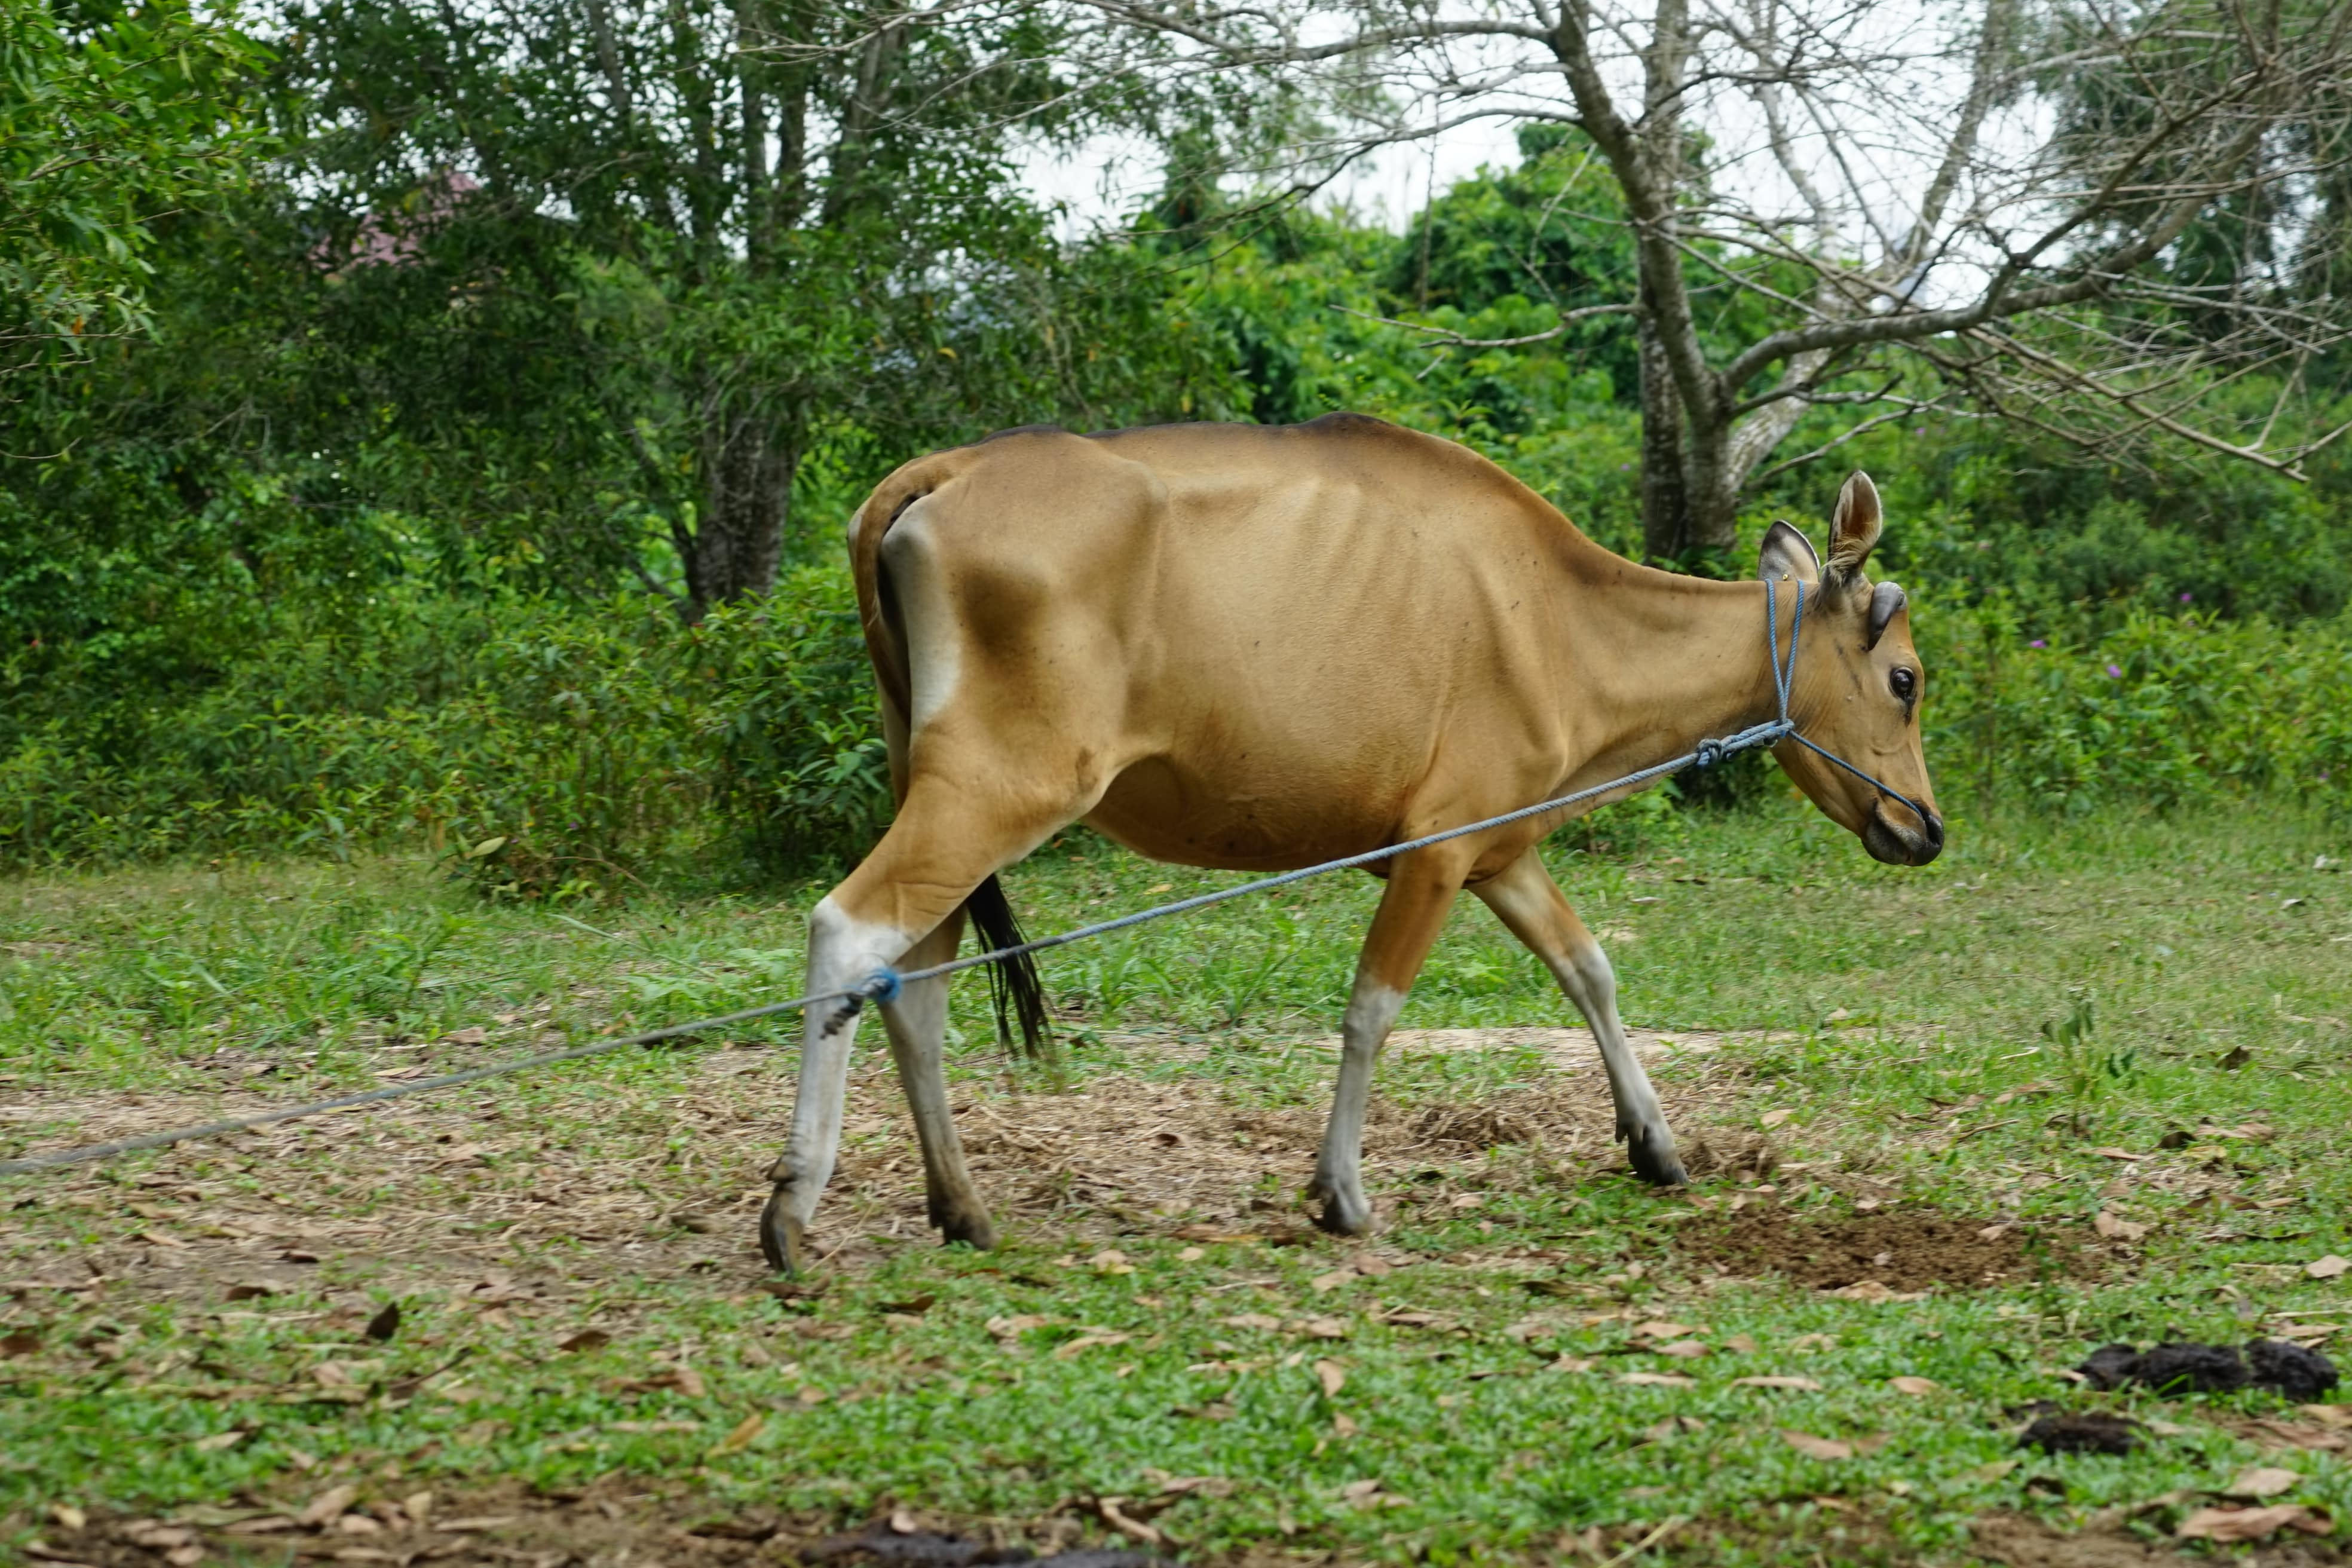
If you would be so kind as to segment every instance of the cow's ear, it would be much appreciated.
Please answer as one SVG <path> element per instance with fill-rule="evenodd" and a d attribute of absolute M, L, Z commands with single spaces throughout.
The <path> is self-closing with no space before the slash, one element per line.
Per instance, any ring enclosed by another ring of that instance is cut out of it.
<path fill-rule="evenodd" d="M 1822 574 L 1819 558 L 1806 535 L 1786 521 L 1776 521 L 1765 533 L 1760 548 L 1759 576 L 1766 580 L 1794 581 L 1817 584 Z"/>
<path fill-rule="evenodd" d="M 1878 493 L 1867 474 L 1858 469 L 1852 474 L 1839 493 L 1832 521 L 1829 564 L 1833 576 L 1848 579 L 1858 574 L 1879 538 L 1882 528 L 1882 510 Z"/>

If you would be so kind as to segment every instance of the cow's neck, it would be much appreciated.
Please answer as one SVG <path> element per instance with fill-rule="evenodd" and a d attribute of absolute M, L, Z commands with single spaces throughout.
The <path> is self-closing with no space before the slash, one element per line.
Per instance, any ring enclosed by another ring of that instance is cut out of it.
<path fill-rule="evenodd" d="M 1560 633 L 1567 642 L 1562 668 L 1574 673 L 1562 693 L 1564 728 L 1584 755 L 1574 773 L 1579 784 L 1686 753 L 1701 738 L 1720 738 L 1778 715 L 1778 704 L 1767 650 L 1765 589 L 1761 582 L 1721 583 L 1633 566 L 1612 558 L 1605 574 L 1587 567 Z M 1783 648 L 1793 607 L 1793 592 L 1779 595 Z"/>

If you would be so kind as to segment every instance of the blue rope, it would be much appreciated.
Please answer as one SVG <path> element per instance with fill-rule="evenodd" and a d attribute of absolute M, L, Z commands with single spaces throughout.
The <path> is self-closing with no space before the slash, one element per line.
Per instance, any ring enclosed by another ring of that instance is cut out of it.
<path fill-rule="evenodd" d="M 1738 753 L 1792 739 L 1914 811 L 1924 827 L 1929 817 L 1924 807 L 1798 733 L 1789 710 L 1805 601 L 1804 584 L 1798 584 L 1786 659 L 1781 657 L 1778 635 L 1777 584 L 1767 578 L 1768 649 L 1780 716 L 1724 738 L 1698 741 L 1692 752 L 1617 779 L 1501 815 L 1400 843 L 1163 904 L 1057 934 L 906 973 L 885 967 L 856 985 L 463 1071 L 252 1115 L 0 1162 L 0 1176 L 12 1175 L 271 1124 L 318 1113 L 388 1100 L 635 1046 L 646 1045 L 831 1002 L 848 1002 L 854 1013 L 870 1001 L 887 1005 L 898 999 L 906 984 L 1070 944 L 1244 896 L 1269 891 L 1337 870 L 1356 868 L 1570 806 L 1690 767 L 1716 767 Z"/>

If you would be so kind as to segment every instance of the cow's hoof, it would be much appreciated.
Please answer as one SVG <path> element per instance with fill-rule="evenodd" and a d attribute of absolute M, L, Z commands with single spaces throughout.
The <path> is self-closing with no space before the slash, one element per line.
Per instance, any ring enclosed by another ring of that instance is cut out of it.
<path fill-rule="evenodd" d="M 1676 1152 L 1671 1134 L 1662 1126 L 1648 1133 L 1639 1128 L 1629 1130 L 1625 1135 L 1629 1163 L 1636 1174 L 1654 1185 L 1672 1187 L 1686 1184 L 1688 1178 L 1683 1163 Z"/>
<path fill-rule="evenodd" d="M 1318 1182 L 1310 1186 L 1307 1196 L 1320 1203 L 1313 1217 L 1317 1226 L 1328 1234 L 1347 1237 L 1359 1237 L 1370 1235 L 1374 1227 L 1374 1209 L 1360 1194 L 1345 1194 Z"/>
<path fill-rule="evenodd" d="M 798 1277 L 808 1264 L 805 1227 L 801 1220 L 787 1211 L 784 1188 L 779 1187 L 772 1192 L 760 1217 L 760 1239 L 762 1252 L 772 1268 L 787 1277 Z"/>
<path fill-rule="evenodd" d="M 996 1239 L 992 1220 L 983 1210 L 948 1210 L 936 1223 L 944 1245 L 962 1244 L 982 1251 L 993 1250 Z"/>

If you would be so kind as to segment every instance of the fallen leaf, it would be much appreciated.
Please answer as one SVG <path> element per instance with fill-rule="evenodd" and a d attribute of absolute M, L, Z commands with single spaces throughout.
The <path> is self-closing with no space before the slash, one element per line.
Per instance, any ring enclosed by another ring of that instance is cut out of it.
<path fill-rule="evenodd" d="M 2124 1220 L 2103 1207 L 2094 1217 L 2094 1229 L 2103 1237 L 2126 1241 L 2137 1241 L 2145 1237 L 2149 1228 L 2148 1225 Z"/>
<path fill-rule="evenodd" d="M 233 1521 L 222 1527 L 226 1533 L 241 1535 L 252 1535 L 276 1533 L 296 1528 L 295 1520 L 281 1514 L 272 1514 Z"/>
<path fill-rule="evenodd" d="M 2175 1531 L 2180 1538 L 2210 1540 L 2219 1542 L 2238 1542 L 2264 1539 L 2284 1528 L 2315 1535 L 2331 1533 L 2332 1522 L 2326 1515 L 2300 1504 L 2280 1504 L 2261 1508 L 2203 1508 L 2189 1514 Z"/>
<path fill-rule="evenodd" d="M 611 1344 L 613 1337 L 608 1331 L 600 1329 L 591 1328 L 578 1331 L 558 1343 L 557 1349 L 565 1352 L 592 1352 Z"/>
<path fill-rule="evenodd" d="M 470 1026 L 466 1028 L 448 1032 L 441 1037 L 442 1043 L 467 1046 L 478 1046 L 487 1043 L 487 1030 L 480 1026 Z"/>
<path fill-rule="evenodd" d="M 396 1334 L 401 1320 L 401 1309 L 397 1301 L 388 1303 L 370 1319 L 364 1329 L 365 1336 L 372 1341 L 388 1342 Z"/>
<path fill-rule="evenodd" d="M 1826 1293 L 1840 1299 L 1883 1302 L 1894 1300 L 1895 1293 L 1883 1282 L 1874 1279 L 1864 1279 Z"/>
<path fill-rule="evenodd" d="M 1349 1282 L 1357 1277 L 1356 1271 L 1351 1268 L 1337 1270 L 1316 1277 L 1309 1281 L 1310 1288 L 1318 1293 L 1323 1293 Z"/>
<path fill-rule="evenodd" d="M 1131 1336 L 1122 1332 L 1085 1333 L 1056 1347 L 1052 1353 L 1054 1359 L 1069 1360 L 1091 1348 L 1114 1345 L 1128 1342 Z"/>
<path fill-rule="evenodd" d="M 1694 1326 L 1669 1321 L 1656 1320 L 1642 1323 L 1633 1331 L 1637 1337 L 1664 1340 L 1676 1339 L 1695 1332 Z"/>
<path fill-rule="evenodd" d="M 436 1500 L 434 1492 L 428 1489 L 413 1493 L 401 1500 L 401 1509 L 414 1521 L 421 1525 L 430 1521 Z"/>
<path fill-rule="evenodd" d="M 1562 1353 L 1548 1365 L 1547 1370 L 1569 1373 L 1589 1373 L 1595 1364 L 1592 1360 Z"/>
<path fill-rule="evenodd" d="M 2112 1146 L 2103 1146 L 2094 1149 L 2094 1153 L 2101 1157 L 2120 1162 L 2137 1162 L 2145 1160 L 2147 1156 Z"/>
<path fill-rule="evenodd" d="M 2257 1500 L 2278 1496 L 2294 1489 L 2304 1479 L 2296 1472 L 2281 1468 L 2257 1467 L 2242 1470 L 2226 1490 L 2232 1497 Z"/>
<path fill-rule="evenodd" d="M 1820 1392 L 1822 1385 L 1813 1379 L 1792 1375 L 1753 1375 L 1733 1380 L 1732 1385 L 1801 1392 Z"/>
<path fill-rule="evenodd" d="M 714 1457 L 738 1452 L 748 1447 L 760 1434 L 764 1427 L 765 1418 L 764 1414 L 755 1413 L 747 1417 L 731 1430 L 711 1451 Z"/>
<path fill-rule="evenodd" d="M 2352 1429 L 2352 1405 L 2298 1405 L 2298 1413 L 2329 1426 Z"/>
<path fill-rule="evenodd" d="M 1387 1260 L 1371 1254 L 1363 1254 L 1353 1259 L 1353 1267 L 1359 1274 L 1370 1278 L 1381 1278 L 1394 1273 L 1395 1266 Z"/>
<path fill-rule="evenodd" d="M 1097 1510 L 1107 1523 L 1131 1539 L 1147 1545 L 1160 1545 L 1166 1538 L 1157 1528 L 1146 1522 L 1134 1519 L 1121 1511 L 1119 1505 L 1126 1500 L 1113 1497 L 1097 1499 Z"/>
<path fill-rule="evenodd" d="M 298 1525 L 315 1528 L 341 1516 L 358 1495 L 356 1486 L 346 1484 L 333 1487 L 318 1495 L 295 1516 Z"/>
<path fill-rule="evenodd" d="M 1759 1119 L 1760 1125 L 1767 1128 L 1776 1127 L 1788 1120 L 1793 1113 L 1790 1109 L 1777 1109 L 1764 1112 Z"/>
<path fill-rule="evenodd" d="M 88 1522 L 86 1511 L 72 1504 L 59 1503 L 51 1506 L 50 1516 L 59 1526 L 68 1531 L 79 1531 L 86 1528 Z"/>
<path fill-rule="evenodd" d="M 2330 1254 L 2305 1265 L 2303 1270 L 2307 1277 L 2317 1279 L 2335 1279 L 2352 1271 L 2352 1261 L 2341 1256 Z"/>
<path fill-rule="evenodd" d="M 1278 1318 L 1260 1313 L 1245 1313 L 1224 1318 L 1219 1321 L 1227 1326 L 1252 1331 L 1272 1332 L 1281 1331 L 1283 1321 Z"/>
<path fill-rule="evenodd" d="M 1978 1238 L 1984 1240 L 1996 1240 L 2012 1227 L 2009 1222 L 2000 1222 L 1981 1228 L 1976 1232 Z"/>
<path fill-rule="evenodd" d="M 1314 1371 L 1327 1398 L 1336 1396 L 1344 1386 L 1347 1379 L 1347 1370 L 1335 1361 L 1318 1359 L 1314 1364 Z"/>
<path fill-rule="evenodd" d="M 1741 1354 L 1756 1354 L 1759 1349 L 1758 1343 L 1750 1335 L 1741 1333 L 1731 1336 L 1723 1342 L 1723 1348 Z"/>
<path fill-rule="evenodd" d="M 1854 1450 L 1851 1444 L 1781 1428 L 1778 1434 L 1787 1444 L 1811 1458 L 1827 1461 L 1845 1460 L 1852 1458 Z"/>
<path fill-rule="evenodd" d="M 1291 1331 L 1304 1334 L 1311 1338 L 1335 1340 L 1349 1338 L 1350 1329 L 1345 1320 L 1328 1317 L 1317 1317 L 1288 1324 Z"/>
<path fill-rule="evenodd" d="M 449 1519 L 436 1521 L 436 1528 L 447 1532 L 467 1532 L 486 1531 L 513 1524 L 519 1516 L 508 1515 L 494 1515 Z"/>
<path fill-rule="evenodd" d="M 1334 1413 L 1333 1426 L 1334 1435 L 1342 1438 L 1350 1438 L 1356 1436 L 1360 1430 L 1357 1423 L 1344 1412 Z"/>
<path fill-rule="evenodd" d="M 1353 1502 L 1370 1498 L 1381 1489 L 1382 1483 L 1377 1479 L 1363 1479 L 1344 1484 L 1339 1492 L 1343 1500 Z"/>
<path fill-rule="evenodd" d="M 984 1325 L 991 1335 L 1002 1341 L 1013 1340 L 1031 1331 L 1046 1326 L 1055 1321 L 1050 1317 L 1038 1314 L 1023 1314 L 1013 1316 L 1001 1316 L 992 1318 Z"/>
<path fill-rule="evenodd" d="M 242 1430 L 231 1430 L 207 1436 L 195 1441 L 191 1447 L 194 1451 L 203 1452 L 215 1451 L 227 1448 L 244 1441 L 250 1434 Z"/>
<path fill-rule="evenodd" d="M 1621 1384 L 1635 1385 L 1679 1387 L 1696 1386 L 1696 1380 L 1685 1376 L 1642 1372 L 1631 1372 L 1619 1374 L 1615 1381 Z"/>
<path fill-rule="evenodd" d="M 919 1517 L 903 1506 L 892 1509 L 887 1520 L 888 1528 L 896 1534 L 913 1534 L 920 1532 L 921 1525 Z"/>
<path fill-rule="evenodd" d="M 1122 1252 L 1115 1248 L 1101 1250 L 1090 1259 L 1090 1265 L 1099 1272 L 1114 1275 L 1132 1274 L 1135 1270 Z"/>
<path fill-rule="evenodd" d="M 1915 1397 L 1924 1397 L 1940 1391 L 1940 1385 L 1931 1380 L 1913 1375 L 1899 1375 L 1889 1380 L 1889 1386 L 1899 1393 Z"/>
<path fill-rule="evenodd" d="M 1703 1342 L 1694 1339 L 1683 1340 L 1654 1347 L 1654 1353 L 1664 1356 L 1680 1359 L 1690 1359 L 1706 1355 L 1708 1348 Z"/>

